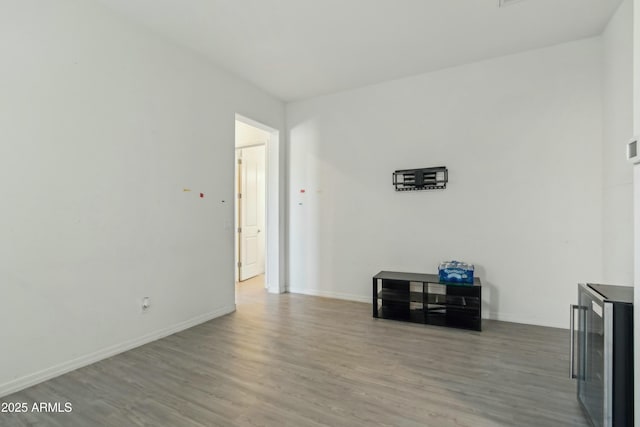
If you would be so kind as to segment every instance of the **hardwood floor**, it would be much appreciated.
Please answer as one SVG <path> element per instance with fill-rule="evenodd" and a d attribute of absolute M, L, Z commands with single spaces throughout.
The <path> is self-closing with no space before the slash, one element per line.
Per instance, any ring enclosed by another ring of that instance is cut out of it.
<path fill-rule="evenodd" d="M 5 402 L 72 402 L 73 412 L 62 414 L 0 414 L 1 426 L 357 426 L 519 426 L 588 426 L 575 399 L 575 383 L 568 378 L 568 331 L 485 320 L 483 333 L 373 319 L 368 304 L 292 294 L 268 295 L 258 280 L 238 285 L 238 311 L 1 399 Z"/>

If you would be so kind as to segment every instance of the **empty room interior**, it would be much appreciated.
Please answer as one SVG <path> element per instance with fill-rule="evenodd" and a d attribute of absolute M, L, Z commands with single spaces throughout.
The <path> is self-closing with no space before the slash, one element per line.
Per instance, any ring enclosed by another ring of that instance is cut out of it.
<path fill-rule="evenodd" d="M 640 426 L 639 357 L 633 350 L 640 328 L 633 309 L 640 269 L 640 0 L 0 0 L 0 167 L 3 205 L 0 214 L 0 426 L 431 426 L 435 427 Z"/>

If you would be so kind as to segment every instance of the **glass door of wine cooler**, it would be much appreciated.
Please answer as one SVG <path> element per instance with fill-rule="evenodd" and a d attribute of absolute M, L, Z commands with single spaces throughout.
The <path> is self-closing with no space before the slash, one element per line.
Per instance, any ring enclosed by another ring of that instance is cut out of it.
<path fill-rule="evenodd" d="M 578 399 L 588 414 L 595 427 L 606 427 L 604 401 L 605 374 L 604 345 L 604 299 L 587 286 L 580 284 L 579 289 L 579 304 L 573 308 L 578 311 L 577 322 L 572 332 L 577 342 L 574 367 L 572 365 L 572 374 L 577 380 Z M 572 316 L 576 315 L 572 311 Z"/>

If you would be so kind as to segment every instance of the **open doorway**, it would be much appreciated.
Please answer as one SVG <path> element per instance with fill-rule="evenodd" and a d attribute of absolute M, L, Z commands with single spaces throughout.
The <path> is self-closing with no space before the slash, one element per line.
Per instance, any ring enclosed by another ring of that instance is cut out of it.
<path fill-rule="evenodd" d="M 243 202 L 244 194 L 240 198 L 235 198 L 235 261 L 234 268 L 237 283 L 241 278 L 241 268 L 248 267 L 242 273 L 244 280 L 257 273 L 255 277 L 239 283 L 246 285 L 256 284 L 256 277 L 261 281 L 270 293 L 285 293 L 285 218 L 283 166 L 285 161 L 285 154 L 280 139 L 279 131 L 242 115 L 236 114 L 235 126 L 236 130 L 236 156 L 235 163 L 236 173 L 234 182 L 236 197 L 241 187 L 255 186 L 257 195 L 249 204 Z M 264 169 L 253 163 L 261 160 L 249 160 L 262 158 L 264 162 Z M 243 209 L 246 216 L 241 219 Z M 243 179 L 243 168 L 246 175 Z M 242 163 L 238 164 L 239 157 Z"/>
<path fill-rule="evenodd" d="M 266 288 L 266 280 L 264 282 L 266 249 L 266 146 L 271 136 L 269 132 L 236 120 L 235 148 L 236 158 L 236 188 L 237 200 L 235 214 L 236 246 L 235 256 L 236 274 L 236 282 L 244 282 L 252 278 L 254 283 L 262 277 L 262 281 Z"/>

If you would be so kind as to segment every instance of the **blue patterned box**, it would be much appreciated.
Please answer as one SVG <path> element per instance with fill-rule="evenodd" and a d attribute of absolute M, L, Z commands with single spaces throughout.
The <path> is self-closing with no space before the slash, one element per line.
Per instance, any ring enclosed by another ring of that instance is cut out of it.
<path fill-rule="evenodd" d="M 447 261 L 441 263 L 438 268 L 439 274 L 439 280 L 443 282 L 458 283 L 465 283 L 472 284 L 474 275 L 474 266 L 475 265 L 457 261 Z"/>

